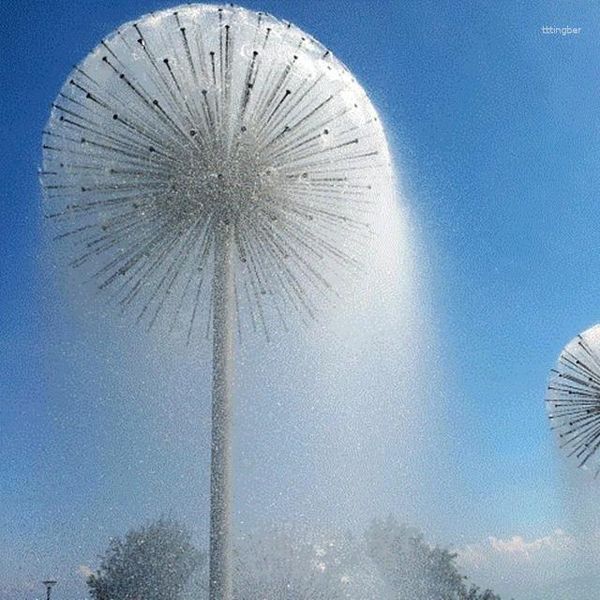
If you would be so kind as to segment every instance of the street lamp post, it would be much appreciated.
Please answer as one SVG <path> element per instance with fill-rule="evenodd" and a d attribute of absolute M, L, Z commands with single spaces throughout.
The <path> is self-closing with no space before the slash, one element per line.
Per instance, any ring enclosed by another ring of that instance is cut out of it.
<path fill-rule="evenodd" d="M 51 591 L 53 587 L 57 582 L 56 580 L 46 580 L 41 583 L 46 587 L 46 600 L 50 600 L 51 598 Z"/>

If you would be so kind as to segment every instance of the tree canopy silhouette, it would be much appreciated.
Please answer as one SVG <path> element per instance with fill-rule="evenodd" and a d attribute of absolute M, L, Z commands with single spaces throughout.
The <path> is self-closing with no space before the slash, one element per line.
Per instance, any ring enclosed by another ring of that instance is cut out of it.
<path fill-rule="evenodd" d="M 191 576 L 203 562 L 204 556 L 191 544 L 191 534 L 176 520 L 161 518 L 155 522 L 130 530 L 123 539 L 113 537 L 96 573 L 88 576 L 87 583 L 92 600 L 178 600 Z"/>

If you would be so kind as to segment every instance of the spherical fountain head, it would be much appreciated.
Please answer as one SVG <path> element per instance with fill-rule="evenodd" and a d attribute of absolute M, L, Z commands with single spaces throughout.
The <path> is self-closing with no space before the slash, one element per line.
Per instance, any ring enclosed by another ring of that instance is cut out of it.
<path fill-rule="evenodd" d="M 588 329 L 569 342 L 560 354 L 556 367 L 551 372 L 547 394 L 546 403 L 552 427 L 557 436 L 560 447 L 582 468 L 591 470 L 596 477 L 600 471 L 600 383 L 600 323 Z"/>
<path fill-rule="evenodd" d="M 124 309 L 131 309 L 151 327 L 160 316 L 173 326 L 182 323 L 191 335 L 212 311 L 215 240 L 223 227 L 233 239 L 236 301 L 239 316 L 265 331 L 272 317 L 283 320 L 293 312 L 307 321 L 318 313 L 323 298 L 335 305 L 348 280 L 364 271 L 384 203 L 393 191 L 393 176 L 388 148 L 381 122 L 365 92 L 345 67 L 327 49 L 298 28 L 268 15 L 231 6 L 187 5 L 146 15 L 111 34 L 71 73 L 55 101 L 43 138 L 43 169 L 41 174 L 47 220 L 70 265 L 89 276 Z"/>

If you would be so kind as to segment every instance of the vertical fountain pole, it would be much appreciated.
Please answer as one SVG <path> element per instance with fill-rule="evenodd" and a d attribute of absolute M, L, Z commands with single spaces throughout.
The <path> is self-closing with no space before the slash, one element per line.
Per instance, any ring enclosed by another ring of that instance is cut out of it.
<path fill-rule="evenodd" d="M 211 454 L 210 511 L 209 600 L 232 600 L 232 486 L 233 482 L 232 465 L 232 405 L 235 319 L 234 252 L 233 225 L 226 220 L 221 220 L 216 227 L 215 238 L 213 305 L 213 376 Z"/>

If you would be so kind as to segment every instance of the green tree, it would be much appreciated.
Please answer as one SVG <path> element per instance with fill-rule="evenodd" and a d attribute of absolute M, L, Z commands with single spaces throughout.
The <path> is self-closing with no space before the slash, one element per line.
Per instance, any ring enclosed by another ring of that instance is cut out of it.
<path fill-rule="evenodd" d="M 466 577 L 461 574 L 455 564 L 456 555 L 443 548 L 433 547 L 426 543 L 417 530 L 399 524 L 391 518 L 384 522 L 375 521 L 371 524 L 362 543 L 351 535 L 333 531 L 321 531 L 310 528 L 276 526 L 257 535 L 247 536 L 237 547 L 237 564 L 235 580 L 235 600 L 501 600 L 489 590 L 482 592 L 475 586 L 467 588 Z"/>
<path fill-rule="evenodd" d="M 390 597 L 396 600 L 501 600 L 488 589 L 481 594 L 475 585 L 467 589 L 465 582 L 466 577 L 460 573 L 455 563 L 456 555 L 445 549 L 431 546 L 425 542 L 422 536 L 417 530 L 398 523 L 390 516 L 386 521 L 373 520 L 365 535 L 367 553 L 387 586 Z"/>
<path fill-rule="evenodd" d="M 235 575 L 235 600 L 386 600 L 382 594 L 380 582 L 364 553 L 361 545 L 348 533 L 318 530 L 307 527 L 288 525 L 277 525 L 240 539 L 237 548 L 237 561 Z"/>
<path fill-rule="evenodd" d="M 478 591 L 481 589 L 476 586 L 472 585 L 469 589 L 464 596 L 460 596 L 460 600 L 501 600 L 500 596 L 496 595 L 492 591 L 488 589 L 482 592 Z"/>
<path fill-rule="evenodd" d="M 187 583 L 203 562 L 203 555 L 192 545 L 190 533 L 177 522 L 171 519 L 162 518 L 157 521 L 128 532 L 123 539 L 117 538 L 112 539 L 108 548 L 101 560 L 100 568 L 86 580 L 92 600 L 179 600 Z"/>

